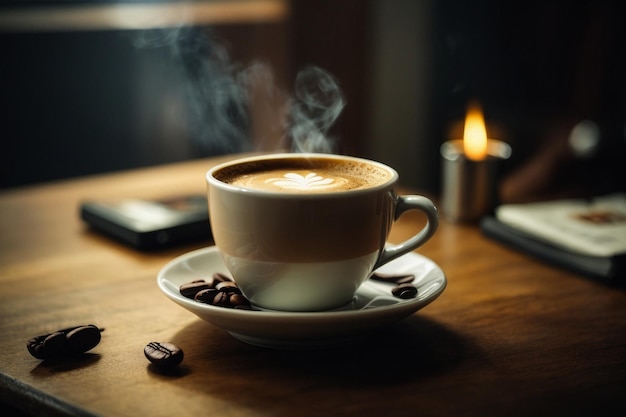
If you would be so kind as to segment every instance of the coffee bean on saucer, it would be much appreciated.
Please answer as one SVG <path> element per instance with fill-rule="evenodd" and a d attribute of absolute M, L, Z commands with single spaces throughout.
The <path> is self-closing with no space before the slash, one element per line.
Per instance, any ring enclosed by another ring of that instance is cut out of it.
<path fill-rule="evenodd" d="M 215 287 L 217 290 L 228 293 L 241 293 L 241 291 L 238 287 L 236 283 L 231 281 L 224 281 L 216 284 Z"/>
<path fill-rule="evenodd" d="M 414 281 L 416 275 L 410 274 L 387 274 L 378 272 L 374 272 L 370 277 L 372 280 L 391 283 L 400 284 L 410 283 Z"/>
<path fill-rule="evenodd" d="M 418 290 L 415 286 L 407 283 L 398 285 L 391 290 L 393 296 L 400 298 L 405 299 L 415 298 L 417 296 Z"/>
<path fill-rule="evenodd" d="M 210 289 L 204 289 L 200 291 L 194 296 L 194 300 L 202 303 L 209 304 L 213 304 L 213 302 L 214 298 L 218 295 L 219 291 L 213 288 L 208 288 Z"/>
<path fill-rule="evenodd" d="M 230 294 L 229 301 L 229 303 L 233 308 L 238 309 L 251 309 L 251 305 L 249 301 L 241 294 L 236 293 L 234 294 Z"/>
<path fill-rule="evenodd" d="M 166 342 L 151 342 L 144 347 L 144 354 L 149 361 L 160 369 L 170 369 L 178 365 L 182 362 L 184 355 L 183 351 L 179 347 L 172 343 Z"/>
<path fill-rule="evenodd" d="M 222 282 L 233 282 L 234 280 L 230 277 L 224 274 L 218 272 L 213 274 L 212 277 L 215 282 L 215 283 Z"/>
<path fill-rule="evenodd" d="M 218 292 L 214 299 L 213 300 L 212 305 L 222 307 L 231 307 L 230 302 L 230 296 L 227 292 L 219 291 Z"/>
<path fill-rule="evenodd" d="M 221 307 L 251 310 L 251 303 L 242 295 L 241 291 L 235 281 L 227 275 L 220 273 L 216 273 L 206 280 L 197 280 L 183 284 L 179 288 L 180 294 L 188 298 L 191 298 L 198 302 Z"/>
<path fill-rule="evenodd" d="M 186 296 L 185 297 L 193 299 L 198 292 L 202 290 L 212 288 L 211 284 L 204 280 L 196 280 L 191 282 L 183 284 L 179 287 L 179 292 L 180 290 L 181 295 Z"/>

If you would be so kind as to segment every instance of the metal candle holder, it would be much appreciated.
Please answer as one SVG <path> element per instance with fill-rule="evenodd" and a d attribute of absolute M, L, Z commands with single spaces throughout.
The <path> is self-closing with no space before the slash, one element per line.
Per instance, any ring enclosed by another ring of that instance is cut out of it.
<path fill-rule="evenodd" d="M 463 140 L 453 140 L 446 142 L 441 146 L 443 183 L 442 198 L 441 204 L 444 216 L 448 219 L 455 222 L 472 221 L 477 221 L 493 209 L 497 200 L 497 177 L 501 162 L 509 158 L 511 154 L 511 147 L 504 142 L 488 139 L 487 144 L 487 154 L 485 158 L 479 161 L 468 159 L 463 150 Z"/>

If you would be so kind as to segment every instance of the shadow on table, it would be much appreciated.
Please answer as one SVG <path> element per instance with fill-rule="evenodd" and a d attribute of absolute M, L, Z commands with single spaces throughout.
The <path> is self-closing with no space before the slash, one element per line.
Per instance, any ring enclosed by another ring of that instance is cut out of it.
<path fill-rule="evenodd" d="M 372 333 L 354 343 L 332 348 L 313 350 L 276 350 L 251 346 L 235 339 L 226 332 L 202 321 L 197 321 L 178 332 L 173 340 L 182 347 L 186 345 L 193 348 L 186 355 L 184 365 L 190 368 L 188 373 L 190 389 L 227 390 L 228 384 L 243 385 L 252 385 L 262 383 L 263 388 L 270 389 L 273 384 L 284 386 L 288 384 L 294 389 L 321 386 L 325 389 L 348 386 L 370 388 L 378 386 L 393 386 L 443 372 L 459 365 L 470 352 L 472 356 L 480 355 L 478 348 L 465 338 L 433 320 L 417 316 L 413 316 Z M 194 361 L 207 361 L 220 382 L 220 387 L 213 387 L 206 383 L 194 385 Z"/>
<path fill-rule="evenodd" d="M 47 377 L 59 373 L 77 370 L 91 366 L 101 359 L 101 355 L 88 352 L 83 354 L 78 355 L 45 360 L 41 362 L 31 370 L 31 375 L 38 377 Z"/>

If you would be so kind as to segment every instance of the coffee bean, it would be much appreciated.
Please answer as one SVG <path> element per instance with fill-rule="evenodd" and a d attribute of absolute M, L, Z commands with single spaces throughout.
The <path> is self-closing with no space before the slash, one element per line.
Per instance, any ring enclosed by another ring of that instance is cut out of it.
<path fill-rule="evenodd" d="M 388 274 L 376 272 L 371 275 L 370 279 L 374 280 L 384 282 L 399 284 L 410 283 L 414 281 L 416 275 L 410 274 Z"/>
<path fill-rule="evenodd" d="M 38 336 L 29 340 L 27 343 L 27 349 L 32 356 L 38 359 L 45 359 L 47 356 L 43 350 L 43 341 L 48 335 Z"/>
<path fill-rule="evenodd" d="M 42 349 L 45 353 L 46 356 L 51 357 L 59 355 L 67 345 L 67 338 L 65 334 L 61 332 L 54 332 L 45 338 L 42 344 Z"/>
<path fill-rule="evenodd" d="M 184 355 L 183 351 L 177 345 L 167 342 L 151 342 L 144 347 L 144 354 L 149 361 L 156 366 L 162 369 L 170 369 L 176 366 L 182 362 Z"/>
<path fill-rule="evenodd" d="M 228 293 L 222 291 L 218 291 L 214 298 L 212 302 L 212 304 L 216 306 L 227 307 L 231 307 L 230 303 L 229 301 L 230 297 Z"/>
<path fill-rule="evenodd" d="M 79 355 L 95 347 L 101 341 L 101 329 L 93 325 L 83 325 L 60 330 L 49 334 L 34 337 L 27 342 L 27 348 L 30 354 L 36 358 L 41 359 L 50 359 L 65 356 Z"/>
<path fill-rule="evenodd" d="M 198 280 L 183 284 L 179 288 L 180 294 L 186 297 L 193 299 L 198 292 L 202 290 L 211 288 L 211 284 L 203 280 Z"/>
<path fill-rule="evenodd" d="M 101 338 L 100 330 L 96 326 L 90 325 L 82 326 L 72 330 L 66 334 L 67 342 L 65 346 L 66 351 L 71 354 L 80 354 L 92 349 L 100 342 Z"/>
<path fill-rule="evenodd" d="M 230 294 L 229 300 L 229 304 L 234 308 L 243 308 L 248 307 L 249 310 L 250 306 L 250 303 L 243 295 L 235 293 L 236 294 Z"/>
<path fill-rule="evenodd" d="M 195 295 L 194 300 L 195 300 L 202 303 L 209 304 L 213 304 L 213 301 L 216 296 L 219 292 L 218 290 L 212 288 L 210 289 L 205 289 L 200 291 Z"/>
<path fill-rule="evenodd" d="M 391 291 L 394 296 L 399 298 L 406 299 L 415 298 L 419 290 L 414 286 L 410 284 L 405 283 L 393 288 Z"/>
<path fill-rule="evenodd" d="M 179 288 L 181 295 L 194 299 L 195 301 L 216 306 L 230 308 L 244 309 L 251 310 L 251 303 L 242 295 L 241 291 L 235 281 L 231 278 L 221 273 L 214 273 L 212 277 L 205 280 L 198 280 L 183 284 Z"/>
<path fill-rule="evenodd" d="M 67 341 L 65 334 L 59 331 L 50 334 L 38 336 L 28 341 L 27 348 L 31 355 L 39 359 L 48 359 L 56 356 L 60 356 L 61 352 Z"/>
<path fill-rule="evenodd" d="M 241 292 L 236 283 L 231 281 L 224 281 L 216 284 L 215 288 L 220 291 L 226 292 L 229 293 L 241 293 Z"/>

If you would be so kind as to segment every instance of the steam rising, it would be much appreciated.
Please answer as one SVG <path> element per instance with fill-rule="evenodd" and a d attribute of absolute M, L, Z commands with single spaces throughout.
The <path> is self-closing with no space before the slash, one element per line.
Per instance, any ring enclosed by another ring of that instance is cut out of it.
<path fill-rule="evenodd" d="M 210 36 L 206 29 L 183 27 L 143 31 L 134 40 L 135 47 L 144 48 L 168 48 L 176 62 L 180 62 L 180 68 L 184 81 L 185 103 L 189 127 L 193 139 L 205 149 L 211 151 L 235 152 L 245 150 L 311 152 L 329 153 L 335 151 L 335 139 L 328 137 L 329 130 L 346 104 L 338 84 L 332 76 L 318 67 L 308 67 L 297 74 L 293 95 L 285 93 L 276 87 L 272 73 L 267 65 L 257 62 L 247 67 L 231 62 L 227 50 Z"/>
<path fill-rule="evenodd" d="M 346 104 L 336 81 L 332 76 L 320 68 L 316 67 L 310 67 L 299 73 L 296 80 L 295 91 L 295 99 L 292 104 L 290 113 L 291 119 L 290 131 L 294 152 L 323 152 L 328 153 L 334 150 L 333 140 L 327 136 L 328 131 L 340 114 Z"/>
<path fill-rule="evenodd" d="M 250 117 L 248 111 L 248 101 L 247 92 L 240 78 L 245 76 L 240 68 L 231 63 L 226 49 L 215 42 L 211 42 L 209 37 L 199 29 L 185 28 L 184 32 L 180 30 L 175 42 L 173 53 L 182 66 L 189 125 L 194 139 L 208 149 L 223 148 L 227 153 L 249 148 Z"/>

